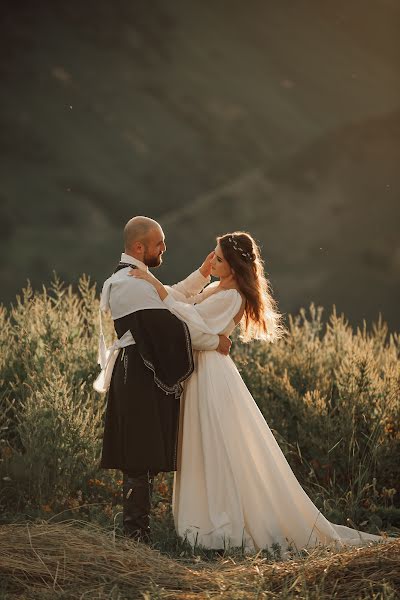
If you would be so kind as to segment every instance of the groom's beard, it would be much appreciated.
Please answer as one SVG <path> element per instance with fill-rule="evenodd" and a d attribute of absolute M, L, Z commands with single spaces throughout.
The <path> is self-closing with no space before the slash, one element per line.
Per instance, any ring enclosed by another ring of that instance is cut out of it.
<path fill-rule="evenodd" d="M 147 267 L 152 268 L 160 266 L 162 263 L 162 254 L 159 254 L 155 256 L 150 256 L 145 253 L 144 257 L 143 262 Z"/>

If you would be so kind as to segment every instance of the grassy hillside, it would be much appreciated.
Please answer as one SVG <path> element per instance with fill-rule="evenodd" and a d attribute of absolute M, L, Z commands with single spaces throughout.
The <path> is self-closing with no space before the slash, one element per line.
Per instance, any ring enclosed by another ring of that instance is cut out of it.
<path fill-rule="evenodd" d="M 345 319 L 332 313 L 328 321 L 322 319 L 322 309 L 311 305 L 310 310 L 290 318 L 290 334 L 276 344 L 256 343 L 245 345 L 236 340 L 232 355 L 245 381 L 301 483 L 326 516 L 336 523 L 352 522 L 371 532 L 400 526 L 399 483 L 400 418 L 399 335 L 388 335 L 386 325 L 380 321 L 370 332 L 366 328 L 353 333 Z M 82 279 L 79 294 L 57 282 L 51 288 L 35 294 L 27 289 L 12 312 L 0 309 L 0 478 L 1 484 L 0 503 L 5 521 L 16 513 L 34 516 L 46 513 L 77 511 L 85 518 L 103 523 L 119 513 L 121 487 L 119 473 L 98 470 L 106 398 L 93 390 L 92 383 L 96 375 L 98 301 L 93 287 Z M 177 547 L 177 539 L 171 532 L 169 513 L 172 480 L 170 476 L 159 475 L 155 510 L 156 546 L 165 550 Z M 108 337 L 111 342 L 112 325 L 108 321 Z"/>
<path fill-rule="evenodd" d="M 151 548 L 121 539 L 121 473 L 98 469 L 106 398 L 93 390 L 92 383 L 96 375 L 98 301 L 94 289 L 82 278 L 78 294 L 58 281 L 38 294 L 27 288 L 11 312 L 0 307 L 0 598 L 94 598 L 198 599 L 299 598 L 306 600 L 324 600 L 338 598 L 393 600 L 398 597 L 400 548 L 397 540 L 387 545 L 340 552 L 324 549 L 294 554 L 291 560 L 282 562 L 279 547 L 265 548 L 258 556 L 245 557 L 241 548 L 228 548 L 221 556 L 200 547 L 192 548 L 175 533 L 171 512 L 172 474 L 159 474 L 155 482 L 151 517 L 152 533 Z M 327 321 L 322 318 L 322 309 L 313 306 L 289 319 L 289 335 L 275 344 L 255 343 L 246 346 L 236 339 L 231 354 L 303 488 L 329 520 L 374 533 L 382 531 L 396 537 L 400 532 L 399 468 L 400 434 L 400 389 L 399 334 L 389 334 L 383 321 L 375 324 L 373 329 L 353 331 L 344 318 L 332 313 Z M 107 321 L 107 338 L 111 340 L 111 323 Z"/>
<path fill-rule="evenodd" d="M 335 303 L 339 311 L 344 310 L 351 322 L 361 324 L 363 319 L 376 319 L 380 310 L 391 324 L 396 324 L 398 318 L 400 258 L 398 228 L 400 217 L 398 158 L 400 154 L 400 112 L 381 119 L 369 119 L 324 135 L 301 151 L 271 167 L 250 169 L 227 184 L 197 198 L 195 202 L 166 215 L 163 222 L 171 240 L 167 261 L 176 264 L 184 263 L 190 270 L 194 256 L 199 260 L 198 240 L 206 238 L 212 248 L 213 235 L 230 229 L 243 228 L 249 230 L 261 241 L 267 270 L 272 278 L 275 290 L 285 310 L 292 312 L 313 301 L 328 307 Z"/>
<path fill-rule="evenodd" d="M 293 2 L 267 3 L 255 0 L 245 5 L 237 1 L 189 3 L 180 1 L 146 3 L 104 0 L 81 3 L 3 3 L 1 8 L 0 67 L 3 88 L 0 100 L 0 148 L 2 187 L 0 194 L 0 255 L 1 301 L 10 302 L 29 276 L 35 286 L 49 280 L 53 269 L 70 282 L 85 271 L 101 282 L 110 272 L 121 249 L 120 233 L 125 220 L 140 212 L 160 219 L 168 233 L 169 251 L 160 275 L 171 282 L 193 268 L 213 242 L 214 234 L 238 227 L 251 230 L 262 243 L 269 273 L 283 311 L 292 312 L 313 300 L 345 311 L 353 323 L 376 319 L 380 310 L 392 329 L 399 328 L 399 244 L 395 229 L 399 216 L 399 178 L 396 167 L 399 155 L 398 4 L 393 0 L 345 3 Z"/>

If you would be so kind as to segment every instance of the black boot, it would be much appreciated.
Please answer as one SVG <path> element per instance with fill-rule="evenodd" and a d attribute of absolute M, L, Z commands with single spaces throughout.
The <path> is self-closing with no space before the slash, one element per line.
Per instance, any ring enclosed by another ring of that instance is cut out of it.
<path fill-rule="evenodd" d="M 149 521 L 151 506 L 151 500 L 153 485 L 153 477 L 147 472 L 143 473 L 131 474 L 123 473 L 123 522 L 124 534 L 129 537 L 148 543 L 150 542 L 150 526 Z"/>

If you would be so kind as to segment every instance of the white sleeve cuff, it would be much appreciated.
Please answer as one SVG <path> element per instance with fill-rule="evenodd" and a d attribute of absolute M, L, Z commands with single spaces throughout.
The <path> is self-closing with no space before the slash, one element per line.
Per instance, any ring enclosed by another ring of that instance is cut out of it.
<path fill-rule="evenodd" d="M 205 284 L 209 283 L 211 281 L 211 277 L 210 275 L 206 277 L 201 274 L 200 267 L 197 271 L 202 280 Z"/>

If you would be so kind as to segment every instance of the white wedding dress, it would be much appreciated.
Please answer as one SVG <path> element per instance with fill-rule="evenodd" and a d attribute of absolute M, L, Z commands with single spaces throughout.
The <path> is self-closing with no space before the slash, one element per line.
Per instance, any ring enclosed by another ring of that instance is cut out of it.
<path fill-rule="evenodd" d="M 195 371 L 185 385 L 181 408 L 180 446 L 178 456 L 178 469 L 175 475 L 173 498 L 173 513 L 177 533 L 188 540 L 192 546 L 197 544 L 212 549 L 242 546 L 248 553 L 279 544 L 285 554 L 290 547 L 296 550 L 321 545 L 363 545 L 372 541 L 383 541 L 387 538 L 357 531 L 348 527 L 331 523 L 324 517 L 301 487 L 231 358 L 214 351 L 195 352 Z M 179 302 L 172 290 L 164 301 L 170 310 L 181 319 L 206 333 L 231 334 L 235 326 L 233 319 L 239 312 L 242 301 L 240 294 L 234 289 L 216 292 L 213 283 L 200 294 Z"/>

